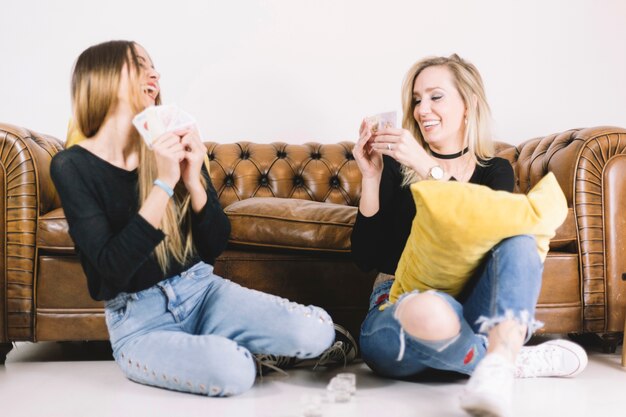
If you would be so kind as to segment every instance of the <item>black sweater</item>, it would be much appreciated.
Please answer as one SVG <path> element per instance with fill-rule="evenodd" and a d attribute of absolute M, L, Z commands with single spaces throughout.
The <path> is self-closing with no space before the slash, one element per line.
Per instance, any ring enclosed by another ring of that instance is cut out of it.
<path fill-rule="evenodd" d="M 211 264 L 224 249 L 230 232 L 230 224 L 220 205 L 216 192 L 204 167 L 202 172 L 207 182 L 207 203 L 200 213 L 191 215 L 193 241 L 197 254 L 183 265 L 171 259 L 169 269 L 165 273 L 160 269 L 153 250 L 165 237 L 164 233 L 150 224 L 139 213 L 137 170 L 128 171 L 111 164 L 80 146 L 74 146 L 55 155 L 51 163 L 51 176 L 60 196 L 62 205 L 69 225 L 69 232 L 74 242 L 88 281 L 89 294 L 96 300 L 109 300 L 121 292 L 136 292 L 149 288 L 164 279 L 179 274 L 201 260 Z"/>
<path fill-rule="evenodd" d="M 351 237 L 352 257 L 357 266 L 364 271 L 375 269 L 379 272 L 394 275 L 401 255 L 411 230 L 412 221 L 416 214 L 415 204 L 409 186 L 401 187 L 402 180 L 401 165 L 391 157 L 384 156 L 384 165 L 379 192 L 379 211 L 371 217 L 365 217 L 359 210 Z M 485 185 L 495 190 L 502 190 L 512 192 L 514 188 L 514 174 L 511 165 L 507 160 L 495 157 L 486 162 L 486 166 L 477 165 L 469 183 Z"/>

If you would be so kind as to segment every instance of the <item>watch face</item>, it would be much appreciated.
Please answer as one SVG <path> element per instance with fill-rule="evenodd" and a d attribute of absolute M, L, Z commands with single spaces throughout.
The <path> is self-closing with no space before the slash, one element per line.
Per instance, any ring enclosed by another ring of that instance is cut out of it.
<path fill-rule="evenodd" d="M 437 180 L 441 180 L 443 178 L 444 174 L 444 173 L 443 169 L 439 166 L 436 166 L 432 167 L 429 173 L 429 176 L 433 179 Z"/>

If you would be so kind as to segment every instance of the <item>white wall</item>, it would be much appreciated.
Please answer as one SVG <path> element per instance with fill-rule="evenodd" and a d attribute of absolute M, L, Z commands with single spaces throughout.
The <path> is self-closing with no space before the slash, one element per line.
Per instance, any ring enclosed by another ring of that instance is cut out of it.
<path fill-rule="evenodd" d="M 400 108 L 400 83 L 409 65 L 425 55 L 446 55 L 455 52 L 475 63 L 482 72 L 496 123 L 498 139 L 513 143 L 571 128 L 608 124 L 626 127 L 626 2 L 619 0 L 440 0 L 436 1 L 402 0 L 221 0 L 146 0 L 70 1 L 2 0 L 0 34 L 0 120 L 63 138 L 70 113 L 69 82 L 72 64 L 80 52 L 90 45 L 112 39 L 133 39 L 145 46 L 162 75 L 164 101 L 175 102 L 196 117 L 206 138 L 226 142 L 245 140 L 261 142 L 280 140 L 289 142 L 354 140 L 362 116 Z"/>

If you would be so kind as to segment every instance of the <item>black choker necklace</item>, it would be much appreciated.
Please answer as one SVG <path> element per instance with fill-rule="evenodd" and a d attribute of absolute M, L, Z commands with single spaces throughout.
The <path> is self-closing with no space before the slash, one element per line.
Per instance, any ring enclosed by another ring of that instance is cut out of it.
<path fill-rule="evenodd" d="M 435 158 L 442 159 L 455 159 L 462 156 L 463 155 L 469 151 L 469 147 L 467 147 L 461 151 L 458 152 L 453 154 L 440 154 L 431 149 L 431 153 Z"/>

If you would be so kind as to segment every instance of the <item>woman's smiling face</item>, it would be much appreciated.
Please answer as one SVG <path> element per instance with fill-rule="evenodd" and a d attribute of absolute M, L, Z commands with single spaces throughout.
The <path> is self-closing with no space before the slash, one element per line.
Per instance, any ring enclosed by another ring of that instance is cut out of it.
<path fill-rule="evenodd" d="M 421 71 L 415 80 L 413 89 L 414 105 L 414 117 L 418 124 L 426 142 L 431 146 L 437 149 L 444 149 L 453 145 L 461 147 L 463 142 L 466 108 L 465 104 L 455 85 L 452 74 L 446 66 L 430 66 Z"/>

